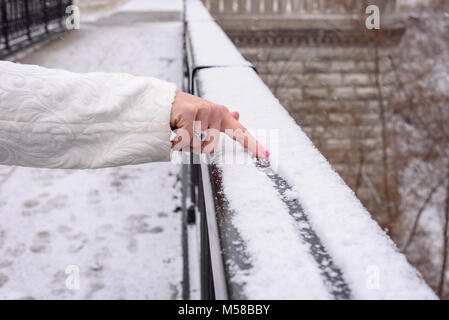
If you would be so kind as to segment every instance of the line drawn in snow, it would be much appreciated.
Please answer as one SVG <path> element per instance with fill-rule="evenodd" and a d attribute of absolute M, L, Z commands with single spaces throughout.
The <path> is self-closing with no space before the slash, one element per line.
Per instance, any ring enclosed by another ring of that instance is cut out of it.
<path fill-rule="evenodd" d="M 303 242 L 309 245 L 309 251 L 315 261 L 320 272 L 324 283 L 328 289 L 330 294 L 337 300 L 347 300 L 351 299 L 351 290 L 344 277 L 344 275 L 339 266 L 336 265 L 332 257 L 327 250 L 322 241 L 314 229 L 298 198 L 295 197 L 295 192 L 286 180 L 273 169 L 269 160 L 258 160 L 256 165 L 259 170 L 267 175 L 272 182 L 274 187 L 287 207 L 290 214 L 293 217 L 299 228 L 299 234 Z"/>

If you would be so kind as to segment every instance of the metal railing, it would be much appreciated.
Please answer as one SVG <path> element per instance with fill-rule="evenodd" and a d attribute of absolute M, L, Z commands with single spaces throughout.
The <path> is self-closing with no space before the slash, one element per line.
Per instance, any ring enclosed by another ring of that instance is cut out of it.
<path fill-rule="evenodd" d="M 191 165 L 184 167 L 184 178 L 189 181 L 184 192 L 189 194 L 191 203 L 186 212 L 186 223 L 196 225 L 196 231 L 199 236 L 199 246 L 200 298 L 205 299 L 247 299 L 242 286 L 231 281 L 233 273 L 223 261 L 232 261 L 241 271 L 251 268 L 250 258 L 246 252 L 245 246 L 232 222 L 233 212 L 223 191 L 222 178 L 222 169 L 215 164 L 201 164 L 199 156 L 191 154 Z M 304 212 L 298 200 L 286 200 L 285 195 L 293 190 L 286 180 L 272 170 L 269 164 L 260 162 L 257 167 L 274 182 L 277 191 L 287 207 L 291 216 L 295 218 L 303 227 L 303 233 L 302 240 L 313 248 L 311 253 L 318 266 L 323 277 L 330 287 L 331 295 L 336 299 L 348 299 L 352 296 L 350 290 L 343 277 L 342 272 L 335 264 L 316 233 Z M 186 75 L 188 79 L 188 92 L 199 96 L 203 94 L 201 85 L 198 81 L 197 73 L 204 69 L 239 68 L 245 68 L 252 72 L 257 72 L 253 65 L 242 58 L 220 59 L 205 57 L 195 59 L 194 54 L 198 44 L 192 38 L 196 22 L 186 24 Z M 216 28 L 216 36 L 222 32 L 212 21 L 207 23 L 209 28 Z M 223 47 L 236 50 L 232 44 L 228 43 Z"/>
<path fill-rule="evenodd" d="M 246 251 L 244 242 L 231 221 L 234 213 L 223 190 L 221 168 L 215 164 L 201 164 L 199 156 L 191 154 L 190 165 L 185 166 L 183 172 L 185 181 L 184 190 L 190 200 L 190 205 L 185 207 L 185 224 L 196 225 L 196 231 L 199 236 L 199 249 L 200 295 L 201 299 L 247 299 L 242 286 L 232 281 L 233 272 L 224 261 L 230 261 L 241 270 L 247 270 L 251 268 L 250 258 Z M 288 200 L 285 196 L 288 192 L 292 192 L 292 187 L 278 174 L 274 172 L 268 163 L 258 162 L 258 168 L 272 180 L 279 195 L 283 200 L 289 211 L 290 215 L 296 219 L 303 229 L 302 240 L 312 248 L 312 255 L 318 266 L 323 277 L 328 284 L 332 296 L 336 299 L 350 299 L 351 292 L 343 277 L 341 270 L 337 267 L 316 233 L 304 212 L 298 200 Z M 192 37 L 197 25 L 202 26 L 203 21 L 186 21 L 185 45 L 186 55 L 186 76 L 188 80 L 188 92 L 199 96 L 203 94 L 201 85 L 198 81 L 197 72 L 207 69 L 236 68 L 245 68 L 252 72 L 257 72 L 253 65 L 241 58 L 235 56 L 227 59 L 216 60 L 214 53 L 200 58 L 195 58 L 195 52 L 199 45 Z M 208 28 L 216 29 L 214 36 L 223 35 L 222 40 L 226 40 L 226 37 L 215 23 L 211 20 L 206 23 Z M 232 51 L 237 49 L 230 43 L 225 43 L 223 49 L 231 50 L 229 55 L 233 56 Z"/>
<path fill-rule="evenodd" d="M 294 162 L 284 159 L 287 164 L 280 173 L 268 163 L 259 161 L 246 167 L 244 181 L 256 179 L 262 174 L 270 182 L 259 186 L 263 192 L 276 196 L 282 203 L 282 215 L 295 231 L 289 241 L 307 248 L 314 274 L 318 275 L 318 286 L 324 285 L 325 291 L 318 294 L 319 298 L 347 299 L 435 298 L 433 294 L 417 273 L 397 251 L 389 239 L 382 234 L 374 220 L 367 220 L 367 214 L 352 193 L 309 142 L 303 142 L 296 146 L 281 141 L 279 147 L 298 157 Z M 246 210 L 235 206 L 236 195 L 230 194 L 225 186 L 227 174 L 237 169 L 233 166 L 199 161 L 202 156 L 190 154 L 190 163 L 183 166 L 184 299 L 257 299 L 274 296 L 269 292 L 301 291 L 303 297 L 308 297 L 308 292 L 314 290 L 306 285 L 301 277 L 295 283 L 285 282 L 284 265 L 288 264 L 290 273 L 302 273 L 296 268 L 294 252 L 283 254 L 282 249 L 285 244 L 281 244 L 276 270 L 269 270 L 270 280 L 260 288 L 260 278 L 254 280 L 258 287 L 256 291 L 247 289 L 252 280 L 252 270 L 266 268 L 253 256 L 263 254 L 252 248 L 247 233 L 236 224 L 234 218 Z M 241 111 L 255 110 L 280 116 L 283 120 L 279 121 L 262 118 L 253 113 L 253 119 L 246 119 L 254 124 L 275 126 L 289 135 L 295 135 L 298 142 L 304 139 L 300 130 L 285 113 L 258 76 L 253 66 L 240 55 L 237 49 L 198 0 L 186 0 L 185 17 L 185 63 L 186 89 L 191 93 L 214 101 L 218 98 L 239 106 Z M 390 279 L 373 292 L 365 287 L 365 280 L 360 277 L 373 265 Z M 309 199 L 292 197 L 297 187 L 303 184 L 302 179 L 307 179 L 306 195 L 311 189 L 315 192 Z M 340 234 L 350 233 L 343 242 L 333 235 L 326 235 L 322 230 L 330 230 L 335 234 L 335 228 L 340 228 Z M 247 201 L 257 207 L 265 204 L 265 198 L 255 195 Z M 321 208 L 304 210 L 309 205 L 320 198 Z M 325 179 L 327 186 L 321 185 L 319 176 L 311 176 L 307 172 L 320 173 Z M 330 213 L 334 218 L 316 220 L 316 216 L 327 217 Z M 245 274 L 245 281 L 236 280 L 239 274 Z M 372 241 L 377 245 L 360 246 L 367 241 Z M 353 242 L 348 253 L 348 239 Z M 239 199 L 249 197 L 241 192 Z M 306 155 L 314 155 L 309 163 Z M 303 165 L 309 169 L 296 170 Z M 259 101 L 268 101 L 263 107 Z M 347 210 L 357 214 L 346 215 Z M 299 182 L 294 178 L 299 173 Z M 221 83 L 217 87 L 210 83 Z M 339 221 L 332 215 L 337 213 Z"/>
<path fill-rule="evenodd" d="M 222 182 L 220 169 L 213 165 L 201 164 L 197 155 L 190 154 L 190 165 L 183 165 L 183 181 L 184 217 L 183 221 L 184 243 L 184 299 L 190 299 L 200 298 L 204 300 L 245 299 L 243 291 L 229 281 L 231 277 L 225 266 L 223 254 L 237 263 L 242 270 L 248 267 L 247 260 L 242 254 L 244 250 L 237 250 L 231 242 L 238 239 L 238 234 L 226 218 L 231 213 L 228 207 L 226 198 L 221 196 Z M 184 9 L 185 32 L 184 37 L 186 90 L 192 94 L 200 95 L 197 74 L 200 70 L 218 67 L 235 67 L 236 65 L 251 68 L 255 68 L 243 58 L 231 62 L 222 60 L 216 60 L 213 54 L 203 59 L 195 59 L 195 44 L 192 40 L 191 27 L 196 21 L 209 21 L 213 24 L 208 27 L 216 28 L 217 32 L 222 32 L 202 5 L 196 1 L 186 1 L 187 4 Z M 185 253 L 193 246 L 198 248 L 198 255 L 193 257 Z M 198 272 L 199 280 L 197 284 L 192 283 L 192 272 Z M 197 270 L 189 270 L 196 263 L 192 263 L 191 259 L 198 259 Z M 190 229 L 194 236 L 188 234 Z M 217 220 L 217 216 L 222 218 Z"/>
<path fill-rule="evenodd" d="M 53 32 L 64 30 L 64 20 L 67 16 L 66 12 L 66 8 L 72 4 L 72 0 L 0 0 L 0 57 L 5 56 L 30 44 L 41 40 Z"/>

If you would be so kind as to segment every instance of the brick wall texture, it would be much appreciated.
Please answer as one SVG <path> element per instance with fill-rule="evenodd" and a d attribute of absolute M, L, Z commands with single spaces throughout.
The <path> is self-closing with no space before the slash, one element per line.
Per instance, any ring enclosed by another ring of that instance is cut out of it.
<path fill-rule="evenodd" d="M 254 64 L 262 78 L 306 133 L 371 212 L 381 217 L 385 210 L 382 206 L 383 189 L 382 184 L 382 149 L 380 111 L 380 102 L 387 104 L 392 90 L 388 83 L 393 75 L 388 57 L 395 52 L 393 48 L 382 48 L 375 54 L 375 49 L 369 46 L 359 47 L 291 46 L 240 46 L 239 48 L 244 56 Z"/>

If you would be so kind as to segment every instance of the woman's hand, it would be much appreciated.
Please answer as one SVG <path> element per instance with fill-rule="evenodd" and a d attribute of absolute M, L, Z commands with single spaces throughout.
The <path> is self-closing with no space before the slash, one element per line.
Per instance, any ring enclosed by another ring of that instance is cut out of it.
<path fill-rule="evenodd" d="M 218 105 L 193 95 L 178 91 L 172 107 L 170 123 L 172 129 L 176 130 L 177 137 L 173 143 L 173 149 L 180 151 L 188 151 L 206 153 L 212 153 L 218 144 L 220 132 L 224 132 L 232 138 L 240 143 L 255 156 L 259 158 L 267 158 L 269 154 L 257 140 L 238 122 L 240 115 L 236 112 L 231 112 L 224 106 Z M 204 141 L 201 135 L 206 136 Z"/>

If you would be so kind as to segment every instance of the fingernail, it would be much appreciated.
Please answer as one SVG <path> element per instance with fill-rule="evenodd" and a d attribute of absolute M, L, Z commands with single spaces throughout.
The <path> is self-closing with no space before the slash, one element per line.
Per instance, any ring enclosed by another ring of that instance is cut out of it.
<path fill-rule="evenodd" d="M 266 157 L 268 158 L 270 156 L 270 152 L 266 150 L 262 147 L 261 148 L 260 153 Z"/>

